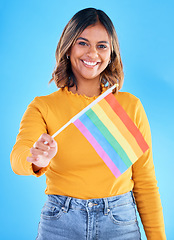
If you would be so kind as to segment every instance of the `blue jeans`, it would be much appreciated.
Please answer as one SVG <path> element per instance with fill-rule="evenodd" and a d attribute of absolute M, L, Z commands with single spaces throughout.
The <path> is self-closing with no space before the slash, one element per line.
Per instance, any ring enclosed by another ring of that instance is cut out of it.
<path fill-rule="evenodd" d="M 48 195 L 48 198 L 42 210 L 41 215 L 41 219 L 39 224 L 37 240 L 112 240 L 140 240 L 141 238 L 136 215 L 135 204 L 131 191 L 127 193 L 122 195 L 106 198 L 85 200 L 68 197 L 64 196 L 54 195 Z"/>

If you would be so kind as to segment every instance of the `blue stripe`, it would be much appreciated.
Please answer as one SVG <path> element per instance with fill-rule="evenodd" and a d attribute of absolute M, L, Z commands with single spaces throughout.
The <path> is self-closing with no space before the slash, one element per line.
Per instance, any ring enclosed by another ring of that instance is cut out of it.
<path fill-rule="evenodd" d="M 120 157 L 127 167 L 128 169 L 132 164 L 132 163 L 125 151 L 112 134 L 99 118 L 97 114 L 91 109 L 84 113 L 87 115 L 94 124 L 109 143 L 117 153 Z"/>
<path fill-rule="evenodd" d="M 120 157 L 110 144 L 99 130 L 93 123 L 90 119 L 86 114 L 83 114 L 79 119 L 85 126 L 90 132 L 96 140 L 104 150 L 116 166 L 120 171 L 121 173 L 125 172 L 128 168 Z"/>

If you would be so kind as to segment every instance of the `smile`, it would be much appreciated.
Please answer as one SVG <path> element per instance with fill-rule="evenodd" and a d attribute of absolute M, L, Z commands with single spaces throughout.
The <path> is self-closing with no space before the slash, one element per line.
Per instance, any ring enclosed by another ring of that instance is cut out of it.
<path fill-rule="evenodd" d="M 86 65 L 91 66 L 95 66 L 99 63 L 97 62 L 91 62 L 83 60 L 81 61 Z"/>

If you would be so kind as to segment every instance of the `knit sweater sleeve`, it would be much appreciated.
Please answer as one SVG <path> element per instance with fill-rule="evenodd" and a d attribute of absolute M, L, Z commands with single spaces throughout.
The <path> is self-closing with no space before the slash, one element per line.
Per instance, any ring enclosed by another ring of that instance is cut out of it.
<path fill-rule="evenodd" d="M 137 125 L 144 137 L 149 146 L 149 148 L 137 162 L 133 165 L 132 169 L 133 173 L 132 177 L 134 182 L 134 186 L 133 191 L 135 199 L 140 216 L 146 235 L 148 240 L 156 239 L 161 240 L 166 240 L 164 225 L 162 209 L 161 202 L 156 180 L 154 167 L 152 153 L 151 134 L 149 124 L 143 107 L 140 101 L 138 99 L 135 117 L 135 121 Z"/>
<path fill-rule="evenodd" d="M 47 108 L 46 106 L 39 97 L 36 97 L 29 105 L 27 109 L 24 114 L 20 124 L 19 134 L 17 136 L 16 142 L 11 153 L 10 158 L 12 168 L 15 173 L 21 175 L 31 175 L 40 176 L 45 173 L 47 169 L 49 166 L 45 168 L 42 168 L 39 172 L 35 173 L 32 167 L 32 163 L 27 162 L 26 157 L 31 156 L 30 151 L 31 148 L 41 135 L 42 134 L 47 132 L 47 128 L 45 120 L 47 115 Z"/>

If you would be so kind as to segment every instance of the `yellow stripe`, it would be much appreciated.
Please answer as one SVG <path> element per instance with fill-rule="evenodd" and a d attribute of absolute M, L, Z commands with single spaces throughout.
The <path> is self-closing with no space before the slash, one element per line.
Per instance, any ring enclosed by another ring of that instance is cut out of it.
<path fill-rule="evenodd" d="M 113 136 L 119 143 L 124 150 L 131 161 L 133 163 L 137 160 L 137 156 L 136 155 L 127 141 L 122 135 L 118 129 L 115 125 L 109 118 L 105 113 L 102 108 L 101 108 L 99 104 L 97 104 L 93 106 L 92 109 L 96 114 L 98 117 L 107 128 Z"/>
<path fill-rule="evenodd" d="M 114 124 L 115 126 L 119 126 L 119 130 L 121 134 L 131 146 L 132 149 L 138 158 L 142 155 L 143 151 L 142 150 L 136 141 L 136 139 L 134 137 L 127 128 L 118 116 L 113 110 L 109 104 L 104 98 L 103 100 L 99 102 L 100 107 L 101 106 L 105 113 L 110 119 Z"/>

